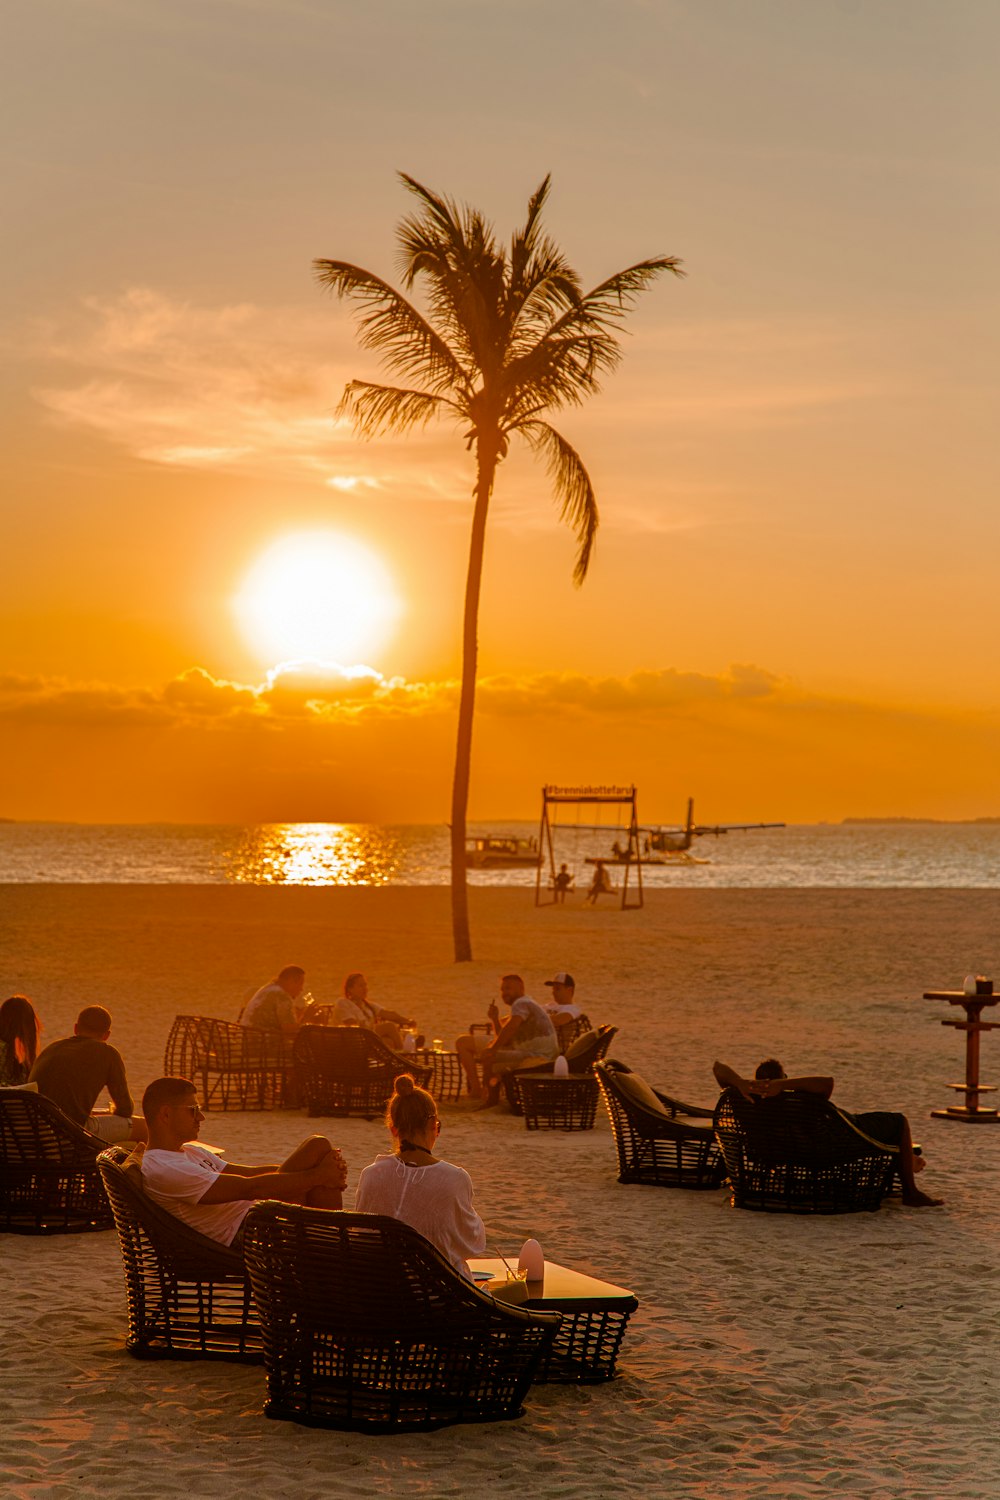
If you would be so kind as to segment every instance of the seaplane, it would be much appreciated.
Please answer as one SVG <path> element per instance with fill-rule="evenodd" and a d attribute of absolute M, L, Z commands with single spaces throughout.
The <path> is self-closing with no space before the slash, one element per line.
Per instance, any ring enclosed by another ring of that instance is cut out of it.
<path fill-rule="evenodd" d="M 603 865 L 629 864 L 660 865 L 671 863 L 709 863 L 690 853 L 695 840 L 708 835 L 717 837 L 732 831 L 748 831 L 786 827 L 783 822 L 769 822 L 705 825 L 694 823 L 694 799 L 689 797 L 685 825 L 639 825 L 637 829 L 638 839 L 629 840 L 627 834 L 624 844 L 616 838 L 609 856 L 588 857 L 585 862 Z"/>

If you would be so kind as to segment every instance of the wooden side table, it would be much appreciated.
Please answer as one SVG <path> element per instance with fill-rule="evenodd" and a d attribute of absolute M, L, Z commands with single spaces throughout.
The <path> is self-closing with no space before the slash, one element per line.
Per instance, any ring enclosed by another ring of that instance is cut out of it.
<path fill-rule="evenodd" d="M 948 1086 L 965 1094 L 965 1104 L 930 1111 L 933 1117 L 975 1123 L 1000 1123 L 1000 1111 L 995 1108 L 983 1108 L 979 1102 L 980 1093 L 996 1091 L 996 1086 L 983 1084 L 979 1080 L 980 1036 L 983 1032 L 1000 1028 L 1000 1022 L 981 1020 L 983 1008 L 1000 1004 L 1000 993 L 985 993 L 967 994 L 963 991 L 925 991 L 923 998 L 943 1001 L 965 1010 L 965 1019 L 946 1017 L 940 1024 L 966 1032 L 966 1074 L 964 1083 L 953 1083 Z"/>

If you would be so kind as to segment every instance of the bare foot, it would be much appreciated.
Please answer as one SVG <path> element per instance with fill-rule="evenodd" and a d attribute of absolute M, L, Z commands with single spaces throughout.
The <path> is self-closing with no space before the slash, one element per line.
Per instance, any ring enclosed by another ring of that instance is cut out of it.
<path fill-rule="evenodd" d="M 919 1190 L 915 1189 L 911 1193 L 903 1192 L 902 1201 L 904 1205 L 921 1208 L 923 1207 L 942 1206 L 945 1200 L 931 1197 Z"/>

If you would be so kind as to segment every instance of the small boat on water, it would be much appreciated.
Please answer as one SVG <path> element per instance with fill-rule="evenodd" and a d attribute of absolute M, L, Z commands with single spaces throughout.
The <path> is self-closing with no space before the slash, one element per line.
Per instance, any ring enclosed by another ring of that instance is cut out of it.
<path fill-rule="evenodd" d="M 501 836 L 470 836 L 466 841 L 466 865 L 470 868 L 527 867 L 534 868 L 538 866 L 540 857 L 537 839 Z"/>

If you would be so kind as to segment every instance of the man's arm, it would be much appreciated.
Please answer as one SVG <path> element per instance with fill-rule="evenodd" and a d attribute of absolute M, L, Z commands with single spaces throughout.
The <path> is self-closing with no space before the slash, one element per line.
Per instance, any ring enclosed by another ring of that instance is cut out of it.
<path fill-rule="evenodd" d="M 802 1076 L 804 1077 L 755 1080 L 749 1085 L 757 1097 L 766 1098 L 773 1097 L 783 1091 L 801 1091 L 815 1093 L 827 1098 L 832 1095 L 834 1084 L 833 1078 L 824 1076 Z"/>
<path fill-rule="evenodd" d="M 405 1017 L 398 1012 L 381 1007 L 376 1007 L 379 1020 L 391 1022 L 401 1026 L 409 1026 L 414 1024 L 413 1017 Z"/>
<path fill-rule="evenodd" d="M 519 1016 L 510 1016 L 500 1029 L 494 1041 L 486 1051 L 492 1053 L 498 1048 L 509 1045 L 521 1026 L 523 1018 Z"/>
<path fill-rule="evenodd" d="M 713 1066 L 713 1073 L 721 1089 L 732 1087 L 737 1089 L 745 1098 L 749 1099 L 753 1097 L 751 1081 L 744 1079 L 730 1066 L 720 1061 L 716 1061 Z"/>
<path fill-rule="evenodd" d="M 289 1172 L 266 1168 L 258 1175 L 247 1176 L 240 1170 L 231 1171 L 227 1165 L 198 1201 L 202 1206 L 237 1201 L 271 1199 L 291 1203 L 304 1203 L 309 1192 L 319 1187 L 342 1191 L 346 1184 L 347 1169 L 339 1152 L 330 1151 L 317 1166 L 306 1170 Z"/>
<path fill-rule="evenodd" d="M 134 1104 L 128 1087 L 123 1060 L 115 1047 L 111 1049 L 112 1055 L 109 1059 L 108 1075 L 106 1085 L 113 1107 L 112 1113 L 130 1119 L 134 1113 Z"/>

